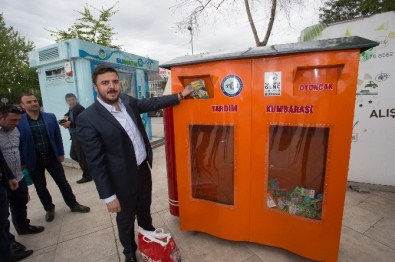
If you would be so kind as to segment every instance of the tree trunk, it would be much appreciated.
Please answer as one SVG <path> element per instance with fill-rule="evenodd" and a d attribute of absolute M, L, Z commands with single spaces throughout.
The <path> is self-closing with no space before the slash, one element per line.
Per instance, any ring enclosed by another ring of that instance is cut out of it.
<path fill-rule="evenodd" d="M 274 22 L 276 12 L 277 0 L 272 0 L 272 4 L 270 18 L 268 26 L 265 37 L 263 41 L 260 46 L 266 46 L 272 30 Z"/>
<path fill-rule="evenodd" d="M 244 0 L 245 4 L 245 6 L 248 18 L 253 34 L 255 40 L 256 46 L 260 46 L 259 36 L 258 36 L 256 28 L 252 17 L 250 8 L 248 0 Z"/>
<path fill-rule="evenodd" d="M 248 0 L 244 0 L 245 4 L 245 6 L 248 18 L 253 34 L 257 48 L 259 46 L 266 46 L 272 30 L 274 22 L 276 12 L 277 0 L 272 0 L 272 3 L 270 15 L 270 19 L 268 25 L 268 26 L 264 40 L 260 42 L 258 34 L 252 17 L 250 7 Z"/>

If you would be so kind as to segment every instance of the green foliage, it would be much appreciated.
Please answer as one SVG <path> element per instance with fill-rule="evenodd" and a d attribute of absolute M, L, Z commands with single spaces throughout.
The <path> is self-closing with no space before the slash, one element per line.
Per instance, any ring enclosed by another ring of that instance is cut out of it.
<path fill-rule="evenodd" d="M 395 0 L 330 0 L 324 3 L 324 7 L 320 8 L 320 23 L 327 24 L 343 21 L 349 20 L 361 17 L 395 10 Z"/>
<path fill-rule="evenodd" d="M 33 92 L 40 99 L 40 93 L 38 77 L 35 69 L 29 67 L 28 58 L 28 52 L 33 50 L 34 46 L 33 42 L 27 40 L 11 27 L 7 27 L 2 14 L 0 14 L 0 57 L 1 55 L 0 64 L 0 98 L 7 98 L 9 104 L 19 104 L 19 97 L 22 92 Z"/>
<path fill-rule="evenodd" d="M 115 5 L 107 9 L 102 8 L 101 10 L 95 8 L 99 13 L 99 17 L 95 18 L 87 4 L 84 8 L 84 12 L 76 11 L 83 16 L 76 21 L 71 27 L 66 30 L 48 30 L 51 34 L 51 36 L 55 37 L 57 42 L 69 39 L 76 38 L 84 40 L 113 48 L 120 49 L 121 46 L 112 44 L 113 37 L 116 33 L 113 32 L 114 28 L 109 25 L 112 16 L 118 12 L 118 10 L 114 10 L 116 3 Z"/>

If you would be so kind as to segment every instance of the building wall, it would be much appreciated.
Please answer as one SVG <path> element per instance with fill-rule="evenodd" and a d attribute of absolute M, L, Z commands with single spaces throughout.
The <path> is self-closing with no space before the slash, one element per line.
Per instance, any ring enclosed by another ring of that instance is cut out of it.
<path fill-rule="evenodd" d="M 361 53 L 355 108 L 354 126 L 348 177 L 349 181 L 395 186 L 395 113 L 395 12 L 388 12 L 359 19 L 330 25 L 321 31 L 315 33 L 316 39 L 325 39 L 349 36 L 359 36 L 381 43 L 376 47 Z M 303 31 L 302 36 L 308 32 L 311 34 L 313 26 Z"/>

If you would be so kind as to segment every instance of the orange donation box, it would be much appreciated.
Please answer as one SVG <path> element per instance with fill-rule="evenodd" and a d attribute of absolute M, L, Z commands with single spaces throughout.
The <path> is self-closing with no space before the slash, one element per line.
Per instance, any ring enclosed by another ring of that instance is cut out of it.
<path fill-rule="evenodd" d="M 356 36 L 327 40 L 253 48 L 239 52 L 195 55 L 177 58 L 161 66 L 172 70 L 172 92 L 180 92 L 186 86 L 194 89 L 190 99 L 171 109 L 170 113 L 172 127 L 166 147 L 174 149 L 167 167 L 177 174 L 169 183 L 177 183 L 180 226 L 182 230 L 202 231 L 224 239 L 255 242 L 282 248 L 311 259 L 322 261 L 337 261 L 347 178 L 360 52 L 379 44 Z M 170 128 L 167 123 L 166 136 Z"/>

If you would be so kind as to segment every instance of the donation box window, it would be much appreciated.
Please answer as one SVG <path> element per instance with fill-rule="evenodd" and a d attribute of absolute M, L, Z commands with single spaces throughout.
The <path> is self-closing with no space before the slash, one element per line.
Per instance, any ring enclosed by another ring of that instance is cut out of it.
<path fill-rule="evenodd" d="M 287 213 L 312 219 L 321 219 L 322 209 L 323 193 L 328 147 L 329 128 L 321 127 L 286 126 L 272 125 L 269 131 L 269 157 L 268 180 L 268 189 L 266 203 L 269 208 L 280 210 Z"/>
<path fill-rule="evenodd" d="M 191 153 L 190 157 L 191 161 L 191 168 L 192 198 L 201 199 L 223 204 L 234 205 L 234 126 L 204 125 L 190 125 L 189 129 L 190 137 Z"/>

